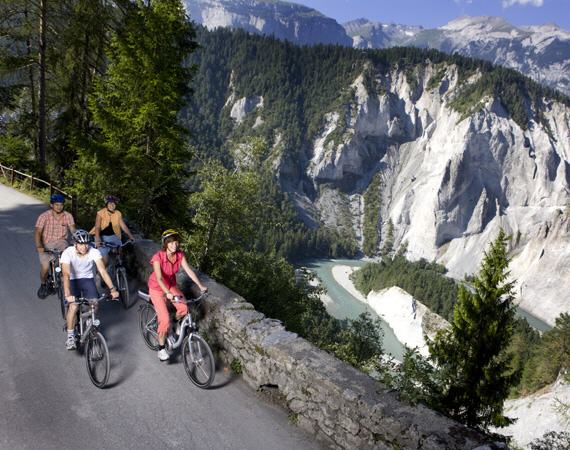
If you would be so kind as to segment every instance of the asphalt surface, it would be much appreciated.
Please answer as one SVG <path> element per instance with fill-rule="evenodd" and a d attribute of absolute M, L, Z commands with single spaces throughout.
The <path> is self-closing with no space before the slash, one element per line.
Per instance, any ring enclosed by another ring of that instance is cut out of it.
<path fill-rule="evenodd" d="M 138 329 L 138 304 L 126 311 L 117 303 L 102 303 L 100 314 L 102 329 L 110 350 L 111 372 L 108 388 L 101 390 L 91 384 L 86 369 L 85 358 L 77 352 L 65 350 L 65 335 L 56 295 L 41 300 L 35 295 L 39 284 L 39 264 L 33 240 L 33 230 L 37 216 L 47 209 L 45 205 L 4 185 L 0 187 L 0 449 L 115 449 L 157 449 L 176 448 L 199 449 L 273 449 L 320 448 L 313 439 L 291 424 L 284 410 L 272 404 L 248 387 L 244 381 L 219 368 L 212 389 L 203 390 L 193 386 L 187 378 L 181 362 L 161 363 L 156 354 L 145 346 Z"/>

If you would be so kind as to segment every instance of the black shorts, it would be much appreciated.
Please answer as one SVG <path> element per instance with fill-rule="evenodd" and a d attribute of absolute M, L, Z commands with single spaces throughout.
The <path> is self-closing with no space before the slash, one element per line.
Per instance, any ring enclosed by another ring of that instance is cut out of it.
<path fill-rule="evenodd" d="M 70 279 L 70 285 L 71 295 L 78 297 L 82 297 L 87 299 L 92 300 L 98 299 L 99 295 L 96 286 L 94 278 L 83 278 L 79 279 Z"/>

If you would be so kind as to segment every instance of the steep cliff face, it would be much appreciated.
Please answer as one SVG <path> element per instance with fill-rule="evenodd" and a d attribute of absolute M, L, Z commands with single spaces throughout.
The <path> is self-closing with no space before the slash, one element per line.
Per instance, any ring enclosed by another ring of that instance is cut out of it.
<path fill-rule="evenodd" d="M 332 44 L 351 45 L 352 41 L 346 34 L 342 26 L 333 19 L 326 17 L 314 10 L 300 5 L 286 2 L 270 0 L 185 0 L 186 9 L 191 19 L 205 26 L 209 29 L 220 27 L 240 28 L 249 32 L 262 34 L 290 41 L 302 45 L 306 44 L 310 45 L 319 43 Z"/>
<path fill-rule="evenodd" d="M 315 223 L 341 227 L 343 217 L 349 216 L 357 238 L 362 239 L 363 216 L 366 209 L 362 195 L 374 175 L 379 173 L 382 178 L 379 228 L 390 220 L 394 223 L 397 245 L 406 242 L 409 257 L 435 260 L 445 265 L 453 276 L 460 278 L 477 270 L 484 251 L 502 226 L 511 236 L 512 275 L 518 280 L 517 293 L 521 305 L 535 315 L 551 323 L 560 312 L 568 311 L 567 297 L 559 294 L 570 290 L 570 264 L 566 257 L 570 252 L 570 108 L 546 98 L 542 120 L 535 113 L 527 128 L 523 128 L 512 119 L 499 100 L 491 96 L 483 97 L 470 114 L 461 113 L 450 106 L 466 85 L 475 82 L 480 74 L 474 73 L 464 80 L 453 64 L 417 66 L 413 73 L 395 70 L 383 75 L 366 68 L 345 91 L 346 103 L 340 108 L 323 111 L 322 129 L 312 140 L 303 157 L 280 158 L 275 164 L 284 185 L 293 192 L 300 210 Z M 307 188 L 302 180 L 309 180 L 312 188 Z"/>

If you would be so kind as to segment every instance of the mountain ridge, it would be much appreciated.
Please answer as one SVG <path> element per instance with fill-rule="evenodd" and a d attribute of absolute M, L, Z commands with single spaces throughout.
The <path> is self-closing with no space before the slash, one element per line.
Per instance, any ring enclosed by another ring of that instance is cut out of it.
<path fill-rule="evenodd" d="M 429 29 L 423 27 L 381 23 L 360 18 L 341 25 L 333 19 L 329 18 L 315 10 L 302 5 L 274 0 L 185 0 L 186 8 L 191 18 L 210 29 L 220 27 L 241 28 L 249 32 L 268 35 L 287 40 L 299 45 L 336 44 L 362 48 L 386 48 L 398 46 L 408 46 L 433 48 L 442 51 L 486 60 L 496 64 L 515 69 L 543 84 L 570 95 L 570 32 L 551 24 L 538 25 L 526 27 L 516 27 L 500 17 L 484 16 L 476 17 L 462 16 L 439 28 Z"/>

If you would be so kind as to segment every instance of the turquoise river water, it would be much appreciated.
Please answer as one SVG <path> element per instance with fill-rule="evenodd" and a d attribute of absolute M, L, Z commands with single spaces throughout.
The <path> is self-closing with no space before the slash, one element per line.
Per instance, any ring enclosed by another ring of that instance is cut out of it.
<path fill-rule="evenodd" d="M 332 268 L 337 265 L 357 266 L 360 267 L 367 263 L 360 260 L 349 260 L 340 259 L 336 260 L 316 260 L 305 262 L 301 265 L 313 271 L 317 275 L 333 303 L 325 304 L 327 311 L 334 317 L 338 319 L 355 319 L 363 312 L 369 312 L 373 318 L 379 318 L 384 336 L 383 344 L 384 350 L 398 360 L 402 360 L 404 352 L 404 347 L 397 339 L 393 331 L 386 322 L 381 319 L 370 307 L 357 299 L 342 287 L 334 278 L 332 274 Z M 526 318 L 529 324 L 540 331 L 546 331 L 552 327 L 518 307 L 517 313 Z"/>

